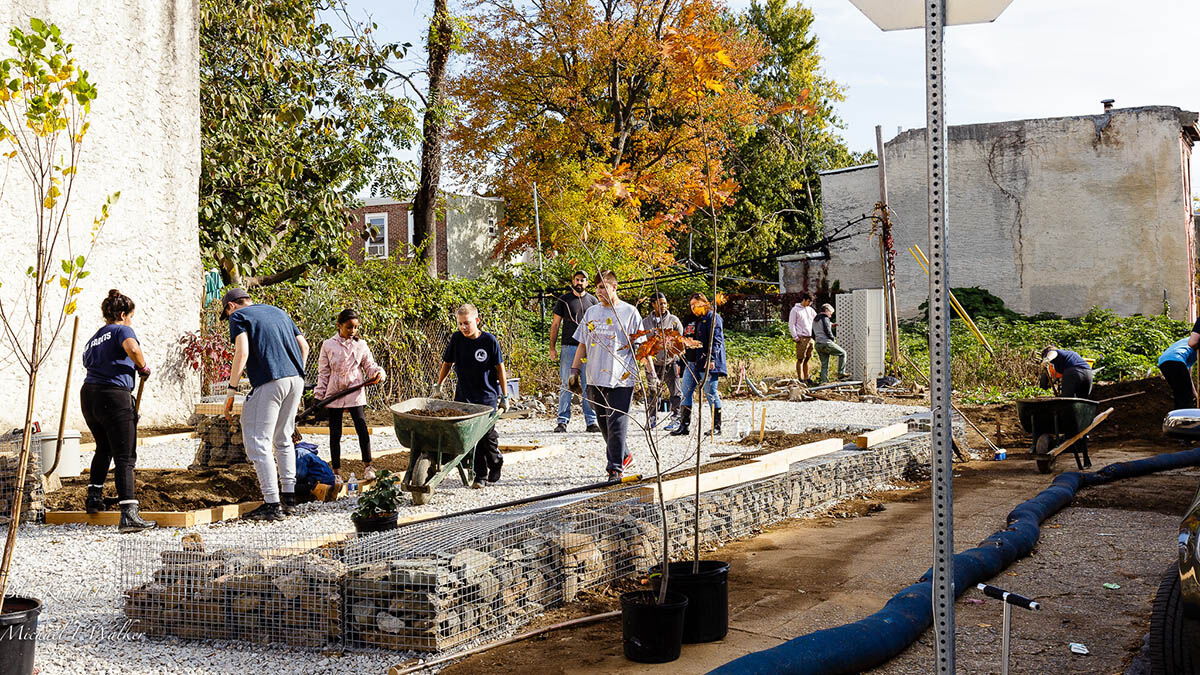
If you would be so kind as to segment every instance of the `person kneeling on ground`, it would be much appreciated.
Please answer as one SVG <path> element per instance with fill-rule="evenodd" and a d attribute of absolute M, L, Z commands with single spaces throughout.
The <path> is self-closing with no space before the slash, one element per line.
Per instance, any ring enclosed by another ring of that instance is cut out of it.
<path fill-rule="evenodd" d="M 295 493 L 299 502 L 311 497 L 318 500 L 324 500 L 329 490 L 335 485 L 336 481 L 333 469 L 319 456 L 316 444 L 304 442 L 301 434 L 297 431 L 292 435 L 296 454 L 296 486 Z"/>
<path fill-rule="evenodd" d="M 586 365 L 587 388 L 585 393 L 597 415 L 597 420 L 606 445 L 606 470 L 609 480 L 618 480 L 634 463 L 626 442 L 629 414 L 638 371 L 636 351 L 643 338 L 632 339 L 639 330 L 642 320 L 635 306 L 621 300 L 617 294 L 618 279 L 613 271 L 603 271 L 597 282 L 597 293 L 600 303 L 587 309 L 575 333 L 578 344 L 570 372 L 574 376 L 580 376 L 582 366 Z M 655 389 L 659 386 L 652 359 L 646 357 L 646 387 Z"/>
<path fill-rule="evenodd" d="M 833 306 L 827 303 L 822 305 L 813 322 L 812 333 L 815 344 L 815 350 L 818 354 L 821 366 L 820 375 L 820 383 L 828 382 L 829 365 L 830 357 L 836 357 L 836 379 L 843 379 L 847 377 L 845 370 L 846 352 L 835 341 L 831 319 L 834 312 Z"/>
<path fill-rule="evenodd" d="M 255 466 L 264 504 L 241 517 L 248 520 L 277 521 L 295 512 L 296 457 L 292 437 L 295 427 L 295 419 L 304 389 L 303 374 L 310 346 L 294 322 L 283 310 L 270 305 L 254 304 L 245 290 L 233 287 L 222 298 L 221 319 L 229 322 L 231 341 L 234 345 L 234 354 L 229 377 L 229 389 L 225 403 L 225 417 L 231 420 L 236 387 L 244 369 L 252 387 L 243 404 L 240 421 L 247 458 Z"/>
<path fill-rule="evenodd" d="M 1173 400 L 1173 409 L 1196 408 L 1196 392 L 1190 374 L 1191 369 L 1197 360 L 1197 345 L 1200 341 L 1200 334 L 1193 331 L 1190 336 L 1177 341 L 1171 345 L 1160 355 L 1157 365 L 1172 390 Z M 1200 319 L 1196 324 L 1200 328 Z"/>
<path fill-rule="evenodd" d="M 385 379 L 384 371 L 375 361 L 368 344 L 358 336 L 360 320 L 355 309 L 346 308 L 337 317 L 338 334 L 324 341 L 319 356 L 318 379 L 314 394 L 316 400 L 324 399 L 327 395 L 362 385 L 378 384 Z M 340 480 L 342 421 L 343 410 L 349 412 L 357 434 L 362 460 L 365 465 L 362 477 L 364 481 L 374 480 L 375 471 L 372 465 L 371 439 L 364 411 L 368 400 L 365 387 L 336 399 L 326 404 L 329 429 L 331 464 L 335 476 Z"/>
<path fill-rule="evenodd" d="M 134 470 L 136 455 L 137 414 L 132 393 L 135 371 L 144 379 L 151 373 L 131 323 L 135 308 L 134 301 L 113 288 L 100 305 L 106 325 L 99 329 L 86 344 L 83 353 L 83 361 L 87 374 L 80 393 L 80 402 L 84 419 L 95 440 L 96 448 L 91 467 L 85 507 L 86 513 L 98 513 L 104 510 L 103 490 L 110 464 L 115 464 L 114 475 L 121 513 L 118 529 L 121 533 L 135 532 L 157 526 L 156 521 L 146 521 L 140 517 L 135 491 Z"/>
<path fill-rule="evenodd" d="M 454 401 L 497 407 L 501 414 L 509 409 L 509 400 L 505 389 L 507 381 L 502 351 L 495 335 L 480 330 L 477 308 L 471 304 L 464 304 L 457 309 L 456 314 L 459 331 L 452 334 L 443 355 L 443 362 L 430 398 L 444 398 L 442 385 L 453 365 L 457 380 Z M 476 490 L 494 484 L 500 480 L 503 457 L 499 449 L 499 434 L 493 426 L 474 448 L 474 463 L 475 477 L 471 487 Z"/>
<path fill-rule="evenodd" d="M 1090 396 L 1093 384 L 1093 373 L 1087 362 L 1078 353 L 1051 345 L 1041 351 L 1041 371 L 1039 377 L 1039 386 L 1049 389 L 1055 372 L 1062 378 L 1061 396 L 1071 398 L 1086 398 Z"/>
<path fill-rule="evenodd" d="M 691 312 L 694 317 L 685 330 L 685 336 L 697 340 L 701 346 L 687 349 L 684 356 L 682 383 L 682 397 L 680 411 L 680 426 L 670 434 L 676 436 L 687 436 L 689 431 L 694 392 L 698 386 L 713 407 L 713 435 L 720 435 L 722 430 L 722 411 L 718 388 L 719 378 L 727 374 L 723 325 L 723 320 L 711 306 L 704 294 L 694 292 L 689 301 Z"/>

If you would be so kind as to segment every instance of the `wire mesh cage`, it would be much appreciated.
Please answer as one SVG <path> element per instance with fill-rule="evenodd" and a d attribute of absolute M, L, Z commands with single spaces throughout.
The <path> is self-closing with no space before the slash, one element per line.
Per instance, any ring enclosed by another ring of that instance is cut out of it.
<path fill-rule="evenodd" d="M 132 630 L 152 636 L 229 640 L 307 648 L 377 649 L 430 652 L 451 650 L 509 632 L 546 610 L 575 600 L 587 589 L 606 586 L 659 564 L 662 550 L 662 518 L 652 489 L 631 486 L 604 492 L 560 497 L 506 510 L 407 525 L 399 529 L 359 536 L 344 531 L 297 540 L 288 531 L 192 533 L 170 540 L 139 538 L 119 542 L 124 612 Z M 699 545 L 707 550 L 833 501 L 876 489 L 929 459 L 927 435 L 912 434 L 865 451 L 843 450 L 796 462 L 777 474 L 700 495 Z M 673 560 L 691 559 L 695 501 L 686 497 L 667 502 L 666 521 Z"/>
<path fill-rule="evenodd" d="M 9 524 L 13 501 L 17 494 L 17 487 L 19 472 L 19 460 L 21 449 L 21 434 L 19 429 L 0 438 L 0 525 Z M 31 520 L 40 521 L 44 514 L 44 491 L 41 479 L 40 439 L 35 435 L 31 441 L 30 452 L 26 469 L 26 477 L 23 489 L 23 500 L 21 510 L 21 521 Z"/>

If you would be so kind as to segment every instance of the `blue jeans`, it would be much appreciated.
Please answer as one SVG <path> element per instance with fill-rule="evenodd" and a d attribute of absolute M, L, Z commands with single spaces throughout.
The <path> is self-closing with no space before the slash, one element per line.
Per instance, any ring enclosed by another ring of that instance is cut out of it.
<path fill-rule="evenodd" d="M 571 366 L 577 349 L 577 345 L 562 345 L 560 353 L 560 390 L 557 423 L 566 425 L 569 421 L 571 416 L 571 405 L 572 393 L 568 387 Z M 589 402 L 587 396 L 581 396 L 583 413 L 586 426 L 597 424 L 597 416 Z M 587 393 L 586 370 L 581 364 L 579 376 L 581 391 Z"/>
<path fill-rule="evenodd" d="M 683 372 L 681 390 L 681 407 L 693 408 L 693 395 L 698 385 L 696 364 L 692 362 L 686 362 L 683 367 Z M 704 379 L 702 386 L 703 392 L 710 403 L 716 408 L 721 408 L 721 403 L 717 388 L 719 376 L 710 372 L 705 374 L 700 374 Z"/>

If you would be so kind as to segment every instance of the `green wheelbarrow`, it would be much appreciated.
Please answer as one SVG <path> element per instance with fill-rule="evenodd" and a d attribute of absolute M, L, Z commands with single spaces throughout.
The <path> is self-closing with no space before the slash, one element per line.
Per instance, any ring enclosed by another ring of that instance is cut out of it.
<path fill-rule="evenodd" d="M 1016 401 L 1016 410 L 1022 428 L 1034 438 L 1030 453 L 1036 463 L 1039 472 L 1049 474 L 1058 455 L 1068 450 L 1074 454 L 1077 466 L 1081 470 L 1091 466 L 1086 435 L 1113 412 L 1112 407 L 1097 415 L 1098 402 L 1086 399 L 1061 397 L 1045 397 Z"/>
<path fill-rule="evenodd" d="M 401 483 L 401 489 L 410 493 L 415 505 L 422 505 L 428 502 L 436 486 L 456 467 L 464 486 L 471 482 L 462 464 L 465 458 L 471 457 L 469 466 L 473 471 L 473 451 L 479 440 L 491 430 L 498 416 L 497 410 L 489 406 L 427 398 L 411 398 L 391 406 L 395 433 L 401 444 L 409 449 L 409 462 Z M 416 410 L 451 410 L 459 414 L 453 416 L 435 417 L 412 414 Z"/>

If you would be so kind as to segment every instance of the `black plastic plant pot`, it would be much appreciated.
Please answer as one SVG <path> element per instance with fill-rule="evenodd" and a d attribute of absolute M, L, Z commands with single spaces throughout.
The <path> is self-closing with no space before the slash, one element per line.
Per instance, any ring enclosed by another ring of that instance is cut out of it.
<path fill-rule="evenodd" d="M 668 592 L 664 604 L 656 604 L 657 594 L 651 591 L 634 591 L 621 594 L 623 640 L 625 657 L 632 661 L 643 663 L 662 663 L 674 661 L 680 657 L 685 613 L 689 600 L 681 594 Z"/>
<path fill-rule="evenodd" d="M 38 618 L 44 604 L 38 599 L 13 596 L 6 596 L 3 601 L 3 610 L 0 614 L 0 673 L 7 675 L 31 675 L 34 671 L 34 662 Z"/>
<path fill-rule="evenodd" d="M 398 513 L 390 513 L 371 516 L 364 518 L 351 517 L 358 534 L 371 533 L 397 529 L 398 525 Z"/>
<path fill-rule="evenodd" d="M 671 562 L 669 568 L 668 592 L 681 594 L 689 599 L 684 625 L 683 643 L 688 644 L 718 641 L 726 636 L 728 629 L 728 575 L 730 567 L 728 562 L 703 560 L 699 563 L 699 573 L 693 573 L 693 562 Z M 659 565 L 651 569 L 657 590 L 660 580 Z"/>

